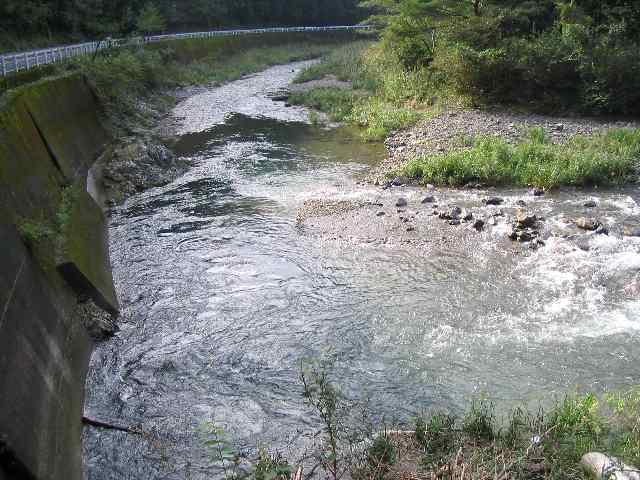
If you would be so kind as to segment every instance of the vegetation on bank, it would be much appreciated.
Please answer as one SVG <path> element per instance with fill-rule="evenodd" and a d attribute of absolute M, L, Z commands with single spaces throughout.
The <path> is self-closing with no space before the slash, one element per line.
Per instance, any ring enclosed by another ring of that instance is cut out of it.
<path fill-rule="evenodd" d="M 219 425 L 208 423 L 203 426 L 202 439 L 213 460 L 224 468 L 227 478 L 264 480 L 269 479 L 289 480 L 295 478 L 301 464 L 306 466 L 305 477 L 311 473 L 331 479 L 381 480 L 395 478 L 434 478 L 468 480 L 492 478 L 516 480 L 537 478 L 567 480 L 591 478 L 580 466 L 580 460 L 585 453 L 596 451 L 612 456 L 630 465 L 640 465 L 640 387 L 625 392 L 598 395 L 574 393 L 556 401 L 548 408 L 540 407 L 533 412 L 523 407 L 512 408 L 505 416 L 499 416 L 494 403 L 484 398 L 475 399 L 460 418 L 442 410 L 419 416 L 410 425 L 389 425 L 374 423 L 369 412 L 355 401 L 346 397 L 332 378 L 326 362 L 312 362 L 303 367 L 301 378 L 303 386 L 303 399 L 320 421 L 321 429 L 315 449 L 306 452 L 304 459 L 287 459 L 280 454 L 261 449 L 256 464 L 245 466 L 232 446 L 232 441 Z"/>
<path fill-rule="evenodd" d="M 637 176 L 640 159 L 640 130 L 615 129 L 590 137 L 575 137 L 565 144 L 553 144 L 547 141 L 543 129 L 533 129 L 522 143 L 512 145 L 497 137 L 482 137 L 475 139 L 472 147 L 412 160 L 403 167 L 402 174 L 421 183 L 451 186 L 463 186 L 469 183 L 479 183 L 490 186 L 515 185 L 551 188 L 563 185 L 584 186 L 600 186 L 624 183 Z"/>
<path fill-rule="evenodd" d="M 168 108 L 174 99 L 165 93 L 175 88 L 193 85 L 218 84 L 240 78 L 244 75 L 260 71 L 270 66 L 319 57 L 327 53 L 337 46 L 353 39 L 353 34 L 287 34 L 174 41 L 143 47 L 126 48 L 91 56 L 77 57 L 66 62 L 53 65 L 46 73 L 50 75 L 62 75 L 75 72 L 82 73 L 96 92 L 105 110 L 110 128 L 120 135 L 133 133 L 148 125 L 150 118 L 148 108 L 140 108 L 143 101 L 149 102 L 161 110 Z"/>
<path fill-rule="evenodd" d="M 327 75 L 335 75 L 339 80 L 351 82 L 353 90 L 343 90 L 336 88 L 318 88 L 295 93 L 289 99 L 292 104 L 302 104 L 322 111 L 328 114 L 332 120 L 348 122 L 361 127 L 364 140 L 375 141 L 384 139 L 391 131 L 409 126 L 433 112 L 422 93 L 423 87 L 421 73 L 404 71 L 395 57 L 369 41 L 363 41 L 343 46 L 333 51 L 318 64 L 301 73 L 295 81 L 302 82 L 323 78 Z"/>

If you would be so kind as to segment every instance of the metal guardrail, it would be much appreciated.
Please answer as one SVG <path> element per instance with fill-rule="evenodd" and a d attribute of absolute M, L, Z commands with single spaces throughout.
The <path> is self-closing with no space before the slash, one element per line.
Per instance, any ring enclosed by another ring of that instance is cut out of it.
<path fill-rule="evenodd" d="M 270 28 L 254 29 L 224 30 L 158 35 L 142 37 L 136 37 L 125 39 L 109 39 L 101 41 L 88 42 L 72 45 L 0 55 L 0 75 L 5 76 L 15 72 L 36 68 L 40 66 L 62 61 L 78 56 L 92 54 L 102 50 L 127 46 L 161 42 L 170 40 L 211 38 L 216 37 L 272 33 L 313 32 L 343 31 L 368 30 L 372 27 L 365 25 L 357 26 L 300 27 Z"/>

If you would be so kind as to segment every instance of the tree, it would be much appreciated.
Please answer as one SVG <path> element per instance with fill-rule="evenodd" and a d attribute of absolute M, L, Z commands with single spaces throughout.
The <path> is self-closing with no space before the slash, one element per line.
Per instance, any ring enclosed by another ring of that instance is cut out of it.
<path fill-rule="evenodd" d="M 163 31 L 166 27 L 166 23 L 159 10 L 153 3 L 149 2 L 142 9 L 139 14 L 136 24 L 138 31 L 146 35 Z"/>

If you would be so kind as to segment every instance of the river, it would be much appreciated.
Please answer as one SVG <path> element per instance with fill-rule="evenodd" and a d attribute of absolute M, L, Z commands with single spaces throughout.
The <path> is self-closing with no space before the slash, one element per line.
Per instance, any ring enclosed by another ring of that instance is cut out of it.
<path fill-rule="evenodd" d="M 443 408 L 459 414 L 475 395 L 485 392 L 504 405 L 546 399 L 577 388 L 601 390 L 639 384 L 640 301 L 623 290 L 640 272 L 640 240 L 615 235 L 553 236 L 536 253 L 514 249 L 498 226 L 476 237 L 460 229 L 452 242 L 428 242 L 429 238 L 443 238 L 449 231 L 429 220 L 432 229 L 423 244 L 403 242 L 356 225 L 301 223 L 295 218 L 305 201 L 317 198 L 355 199 L 391 205 L 398 193 L 359 182 L 385 154 L 380 146 L 363 144 L 347 131 L 310 125 L 307 110 L 271 101 L 267 96 L 286 86 L 305 62 L 278 67 L 190 97 L 175 108 L 179 134 L 173 150 L 194 161 L 194 168 L 173 183 L 135 195 L 112 212 L 110 227 L 112 265 L 122 307 L 119 333 L 96 348 L 87 382 L 86 415 L 143 430 L 144 436 L 91 428 L 84 432 L 84 456 L 89 479 L 205 479 L 221 473 L 203 446 L 198 430 L 205 421 L 214 421 L 226 430 L 238 450 L 252 454 L 259 444 L 293 452 L 315 435 L 319 422 L 301 400 L 300 361 L 330 355 L 335 358 L 334 375 L 349 398 L 369 396 L 373 418 L 404 422 L 423 409 Z M 636 188 L 607 192 L 564 191 L 534 201 L 550 230 L 565 228 L 564 219 L 580 212 L 582 198 L 597 198 L 601 214 L 613 225 L 640 215 Z M 443 191 L 437 194 L 460 204 L 478 202 L 481 192 Z M 401 191 L 412 205 L 418 205 L 422 190 L 405 186 Z M 525 191 L 501 191 L 508 209 Z"/>

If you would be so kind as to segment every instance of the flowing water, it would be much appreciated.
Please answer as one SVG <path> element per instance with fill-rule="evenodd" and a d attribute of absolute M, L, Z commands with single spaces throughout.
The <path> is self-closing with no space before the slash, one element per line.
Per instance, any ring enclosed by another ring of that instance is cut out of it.
<path fill-rule="evenodd" d="M 404 421 L 420 410 L 438 407 L 459 413 L 478 392 L 487 392 L 499 402 L 536 401 L 580 386 L 589 389 L 621 388 L 639 383 L 640 330 L 638 293 L 625 288 L 640 272 L 640 240 L 613 235 L 554 236 L 537 252 L 524 252 L 507 245 L 499 225 L 482 235 L 465 235 L 448 246 L 420 248 L 361 232 L 344 238 L 323 236 L 296 221 L 297 210 L 306 200 L 326 196 L 344 199 L 381 199 L 380 189 L 357 182 L 385 154 L 379 147 L 361 144 L 341 130 L 329 130 L 309 125 L 306 110 L 273 102 L 265 96 L 285 86 L 304 63 L 280 67 L 189 98 L 175 109 L 181 128 L 175 151 L 195 161 L 195 167 L 171 184 L 136 195 L 112 213 L 110 232 L 113 269 L 122 305 L 121 332 L 96 349 L 87 383 L 86 415 L 121 425 L 140 426 L 145 436 L 91 428 L 85 429 L 85 461 L 90 479 L 205 479 L 220 473 L 203 447 L 198 428 L 208 420 L 225 427 L 237 448 L 245 452 L 260 444 L 293 449 L 308 442 L 318 427 L 317 419 L 302 403 L 299 370 L 302 359 L 332 354 L 335 359 L 334 374 L 350 397 L 370 395 L 373 416 Z M 565 192 L 535 200 L 537 209 L 547 217 L 547 229 L 563 229 L 585 197 L 598 199 L 600 215 L 613 225 L 640 215 L 636 189 L 613 192 Z M 475 202 L 478 192 L 442 192 L 455 202 Z M 419 205 L 420 190 L 405 188 L 402 194 Z M 510 207 L 523 192 L 501 192 Z M 430 232 L 430 238 L 445 235 L 444 230 Z"/>

